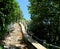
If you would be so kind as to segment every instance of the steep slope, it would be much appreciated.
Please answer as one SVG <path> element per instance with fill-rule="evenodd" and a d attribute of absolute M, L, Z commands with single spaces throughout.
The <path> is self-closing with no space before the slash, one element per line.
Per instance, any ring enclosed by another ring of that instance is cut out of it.
<path fill-rule="evenodd" d="M 12 28 L 14 28 L 13 31 L 10 32 L 8 36 L 6 36 L 4 41 L 2 42 L 6 43 L 4 45 L 5 48 L 13 47 L 11 48 L 16 47 L 18 47 L 22 49 L 25 48 L 26 45 L 23 40 L 23 35 L 21 29 L 21 28 L 18 23 L 16 23 L 12 25 L 13 27 Z M 11 26 L 10 25 L 10 29 L 11 31 Z"/>

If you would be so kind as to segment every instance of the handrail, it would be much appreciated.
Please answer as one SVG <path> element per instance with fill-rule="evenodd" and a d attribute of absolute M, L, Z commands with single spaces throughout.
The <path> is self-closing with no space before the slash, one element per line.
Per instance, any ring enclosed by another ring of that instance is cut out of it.
<path fill-rule="evenodd" d="M 30 37 L 32 36 L 30 36 L 26 33 L 25 26 L 24 28 L 23 24 L 20 23 L 20 24 L 22 28 L 22 32 L 23 32 L 25 38 L 27 38 L 25 39 L 31 43 L 31 45 L 32 45 L 38 49 L 47 49 L 35 40 Z"/>
<path fill-rule="evenodd" d="M 42 44 L 46 44 L 53 47 L 58 48 L 60 49 L 60 47 L 55 45 L 46 43 L 45 39 L 44 41 L 35 36 L 34 36 L 36 39 L 42 42 L 44 43 Z"/>
<path fill-rule="evenodd" d="M 47 45 L 57 48 L 59 48 L 60 49 L 60 47 L 52 44 L 48 44 L 47 42 Z"/>
<path fill-rule="evenodd" d="M 60 47 L 55 45 L 46 43 L 46 40 L 42 40 L 38 38 L 35 36 L 34 37 L 39 41 L 44 43 L 42 44 L 46 44 L 53 47 L 58 48 L 60 49 Z M 21 23 L 23 22 L 21 21 L 20 21 Z M 32 35 L 31 34 L 31 36 L 32 36 Z"/>

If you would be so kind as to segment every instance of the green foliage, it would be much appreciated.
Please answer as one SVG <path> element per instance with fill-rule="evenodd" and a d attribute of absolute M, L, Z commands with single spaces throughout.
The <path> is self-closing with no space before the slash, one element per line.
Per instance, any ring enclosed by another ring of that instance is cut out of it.
<path fill-rule="evenodd" d="M 0 49 L 4 49 L 1 47 L 0 45 Z"/>
<path fill-rule="evenodd" d="M 11 23 L 12 22 L 18 22 L 16 21 L 20 20 L 22 14 L 20 9 L 19 5 L 16 0 L 1 0 L 0 3 L 0 36 L 2 39 L 2 35 L 6 34 L 4 33 L 7 32 L 7 25 Z"/>
<path fill-rule="evenodd" d="M 60 1 L 50 0 L 29 0 L 30 2 L 29 11 L 31 15 L 31 21 L 32 21 L 30 25 L 29 30 L 35 34 L 35 35 L 41 39 L 45 39 L 48 43 L 52 43 L 52 44 L 59 45 L 60 44 L 59 40 L 60 40 L 60 22 L 59 24 L 60 20 L 60 12 L 59 8 L 60 10 L 59 4 L 60 6 Z M 58 44 L 58 43 L 59 43 L 59 44 Z"/>

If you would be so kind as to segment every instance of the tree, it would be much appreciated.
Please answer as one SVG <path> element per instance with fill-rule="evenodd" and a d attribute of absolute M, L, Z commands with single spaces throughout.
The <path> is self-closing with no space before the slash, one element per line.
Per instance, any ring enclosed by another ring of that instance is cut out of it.
<path fill-rule="evenodd" d="M 60 36 L 60 30 L 59 32 L 60 28 L 60 24 L 59 26 L 60 19 L 59 21 L 60 17 L 59 19 L 60 15 L 59 13 L 60 13 L 59 7 L 60 8 L 59 6 L 60 4 L 59 5 L 60 1 L 58 4 L 58 1 L 52 0 L 29 0 L 30 2 L 29 11 L 31 15 L 31 21 L 32 21 L 30 25 L 30 31 L 32 31 L 35 35 L 41 39 L 45 39 L 48 43 L 50 43 L 58 45 L 59 42 L 60 44 L 59 39 L 60 41 L 59 37 L 60 38 L 59 34 Z"/>
<path fill-rule="evenodd" d="M 17 0 L 1 0 L 0 3 L 0 39 L 4 38 L 3 37 L 2 35 L 6 34 L 4 33 L 7 32 L 7 25 L 11 23 L 12 22 L 18 22 L 16 21 L 20 20 L 22 14 L 21 13 L 20 7 L 19 6 L 17 2 L 15 1 Z"/>

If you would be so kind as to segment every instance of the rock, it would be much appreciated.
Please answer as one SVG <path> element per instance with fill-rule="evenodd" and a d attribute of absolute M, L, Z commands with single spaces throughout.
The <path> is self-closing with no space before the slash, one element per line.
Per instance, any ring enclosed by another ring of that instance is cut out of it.
<path fill-rule="evenodd" d="M 22 48 L 26 46 L 22 43 L 24 43 L 23 38 L 23 37 L 20 26 L 18 26 L 20 25 L 16 23 L 12 25 L 12 27 L 9 27 L 11 31 L 11 28 L 15 27 L 13 28 L 15 29 L 11 32 L 10 32 L 8 36 L 6 36 L 4 41 L 2 42 L 6 43 L 4 45 L 5 48 L 15 49 L 12 47 L 21 47 Z"/>

